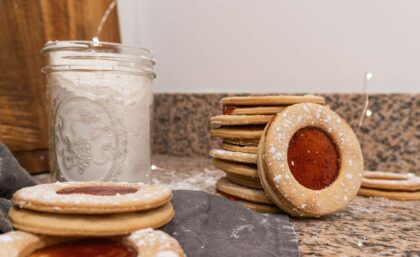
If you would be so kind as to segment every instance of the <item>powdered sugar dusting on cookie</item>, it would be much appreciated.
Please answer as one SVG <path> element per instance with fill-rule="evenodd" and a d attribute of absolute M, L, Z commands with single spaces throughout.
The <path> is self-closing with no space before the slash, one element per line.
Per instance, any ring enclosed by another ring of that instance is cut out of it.
<path fill-rule="evenodd" d="M 4 235 L 0 235 L 0 243 L 9 243 L 20 239 L 17 238 L 17 234 L 15 237 L 10 236 L 12 235 L 5 234 Z"/>
<path fill-rule="evenodd" d="M 11 257 L 17 257 L 21 256 L 22 248 L 26 248 L 26 244 L 28 246 L 33 245 L 37 245 L 41 243 L 41 238 L 35 235 L 21 231 L 13 231 L 0 235 L 0 256 Z"/>
<path fill-rule="evenodd" d="M 127 240 L 137 247 L 138 252 L 146 252 L 152 256 L 161 257 L 179 257 L 179 254 L 175 251 L 182 251 L 178 244 L 176 240 L 167 234 L 161 231 L 155 230 L 150 228 L 146 229 L 140 230 L 134 232 L 126 238 Z"/>
<path fill-rule="evenodd" d="M 281 161 L 285 160 L 285 157 L 282 153 L 278 152 L 274 154 L 272 158 L 275 160 Z"/>
<path fill-rule="evenodd" d="M 276 184 L 280 183 L 281 179 L 282 179 L 282 175 L 280 173 L 278 176 L 277 174 L 274 178 L 274 180 Z"/>
<path fill-rule="evenodd" d="M 270 144 L 269 152 L 273 154 L 277 153 L 276 152 L 276 149 L 273 144 Z"/>
<path fill-rule="evenodd" d="M 172 251 L 163 251 L 158 253 L 157 253 L 156 257 L 178 257 L 180 256 L 176 253 Z"/>

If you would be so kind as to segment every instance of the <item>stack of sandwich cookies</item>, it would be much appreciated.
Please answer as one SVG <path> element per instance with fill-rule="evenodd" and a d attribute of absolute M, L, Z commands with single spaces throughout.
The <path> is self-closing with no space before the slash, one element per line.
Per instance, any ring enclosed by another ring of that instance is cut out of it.
<path fill-rule="evenodd" d="M 362 186 L 358 193 L 360 195 L 374 197 L 380 197 L 397 200 L 420 200 L 420 177 L 417 176 L 411 173 L 406 173 L 404 174 L 388 172 L 376 171 L 365 171 L 363 175 Z"/>
<path fill-rule="evenodd" d="M 10 210 L 9 217 L 13 226 L 18 229 L 29 232 L 48 235 L 65 236 L 110 236 L 125 235 L 142 228 L 158 228 L 169 222 L 174 216 L 174 211 L 170 201 L 172 194 L 170 190 L 156 185 L 150 185 L 139 183 L 85 182 L 70 182 L 67 183 L 44 184 L 21 189 L 15 193 L 12 199 L 15 207 Z"/>
<path fill-rule="evenodd" d="M 258 171 L 263 188 L 273 202 L 282 209 L 293 216 L 317 217 L 329 214 L 345 207 L 357 193 L 361 184 L 363 165 L 363 160 L 359 143 L 354 133 L 346 122 L 335 113 L 325 106 L 311 103 L 293 105 L 278 114 L 266 128 L 258 146 Z"/>
<path fill-rule="evenodd" d="M 314 103 L 325 104 L 324 98 L 310 95 L 302 96 L 260 96 L 238 97 L 227 97 L 222 99 L 223 109 L 223 115 L 216 116 L 211 118 L 210 123 L 212 127 L 210 131 L 211 136 L 223 138 L 224 142 L 236 145 L 250 145 L 257 146 L 266 124 L 270 122 L 274 115 L 282 111 L 288 106 L 298 103 Z"/>
<path fill-rule="evenodd" d="M 259 177 L 257 163 L 257 150 L 260 139 L 264 131 L 265 126 L 273 120 L 276 113 L 283 111 L 286 107 L 296 103 L 309 102 L 324 104 L 325 102 L 322 97 L 312 96 L 252 96 L 248 97 L 229 97 L 222 99 L 223 109 L 223 115 L 215 116 L 210 119 L 211 129 L 210 134 L 214 137 L 219 137 L 223 139 L 222 149 L 215 149 L 210 152 L 215 167 L 222 170 L 227 174 L 225 179 L 217 184 L 217 190 L 226 196 L 230 194 L 224 190 L 227 186 L 221 187 L 228 181 L 233 185 L 242 187 L 242 190 L 250 190 L 250 193 L 257 191 L 260 194 L 265 194 L 263 190 Z M 252 209 L 256 209 L 262 212 L 280 212 L 279 208 L 275 207 L 273 202 L 255 202 L 255 199 L 246 198 L 247 194 L 230 196 L 230 199 L 239 200 Z M 258 208 L 254 205 L 263 205 Z"/>
<path fill-rule="evenodd" d="M 167 224 L 174 216 L 174 212 L 171 202 L 172 194 L 170 190 L 160 186 L 137 183 L 93 182 L 67 182 L 65 183 L 45 184 L 21 189 L 14 194 L 12 199 L 14 206 L 9 212 L 9 218 L 15 229 L 22 230 L 8 233 L 0 236 L 0 256 L 27 256 L 31 257 L 50 256 L 58 257 L 65 256 L 92 257 L 107 256 L 111 257 L 124 256 L 128 257 L 177 256 L 181 257 L 185 256 L 181 247 L 175 239 L 163 232 L 152 230 Z"/>

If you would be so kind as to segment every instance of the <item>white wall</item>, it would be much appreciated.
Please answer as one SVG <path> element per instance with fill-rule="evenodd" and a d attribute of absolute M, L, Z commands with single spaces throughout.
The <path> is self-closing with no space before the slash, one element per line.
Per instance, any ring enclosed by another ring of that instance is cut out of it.
<path fill-rule="evenodd" d="M 420 0 L 225 0 L 119 0 L 118 4 L 121 30 L 123 42 L 142 46 L 152 50 L 157 61 L 156 69 L 158 77 L 155 82 L 156 91 L 161 92 L 361 92 L 364 72 L 372 72 L 374 77 L 369 86 L 369 92 L 420 92 Z"/>

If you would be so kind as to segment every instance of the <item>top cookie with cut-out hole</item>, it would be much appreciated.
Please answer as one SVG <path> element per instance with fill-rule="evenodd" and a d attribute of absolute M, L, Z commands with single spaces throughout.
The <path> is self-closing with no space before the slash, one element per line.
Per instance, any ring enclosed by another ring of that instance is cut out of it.
<path fill-rule="evenodd" d="M 41 184 L 31 187 L 27 187 L 17 191 L 13 196 L 12 200 L 15 206 L 26 209 L 45 212 L 55 213 L 96 214 L 119 213 L 146 210 L 155 208 L 161 206 L 170 201 L 172 197 L 172 192 L 167 188 L 157 185 L 151 185 L 140 183 L 102 182 L 66 182 L 62 183 Z"/>

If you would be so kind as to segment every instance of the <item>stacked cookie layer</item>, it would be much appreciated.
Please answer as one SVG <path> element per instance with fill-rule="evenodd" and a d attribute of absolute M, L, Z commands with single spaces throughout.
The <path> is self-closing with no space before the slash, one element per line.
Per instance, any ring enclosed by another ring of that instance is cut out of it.
<path fill-rule="evenodd" d="M 401 174 L 389 172 L 373 171 L 365 171 L 363 175 L 362 186 L 357 194 L 361 195 L 375 197 L 382 197 L 397 200 L 420 200 L 420 177 L 417 176 L 411 173 Z"/>
<path fill-rule="evenodd" d="M 257 148 L 265 127 L 274 117 L 277 113 L 281 112 L 286 108 L 291 105 L 299 103 L 312 103 L 325 104 L 324 98 L 316 96 L 283 96 L 260 96 L 238 97 L 229 97 L 222 99 L 223 109 L 223 115 L 215 116 L 210 119 L 211 129 L 210 133 L 212 137 L 218 137 L 223 139 L 222 149 L 215 149 L 211 150 L 210 154 L 213 159 L 214 166 L 222 170 L 226 173 L 226 177 L 218 181 L 216 188 L 219 193 L 231 199 L 237 200 L 254 210 L 262 212 L 280 212 L 280 209 L 265 195 L 259 178 L 257 164 Z"/>
<path fill-rule="evenodd" d="M 156 185 L 148 185 L 140 183 L 82 182 L 70 182 L 66 183 L 45 184 L 21 189 L 14 194 L 13 199 L 14 206 L 9 213 L 10 221 L 15 228 L 23 231 L 46 235 L 79 237 L 97 237 L 126 235 L 140 229 L 161 227 L 170 221 L 174 215 L 174 211 L 170 201 L 172 194 L 170 190 Z"/>

